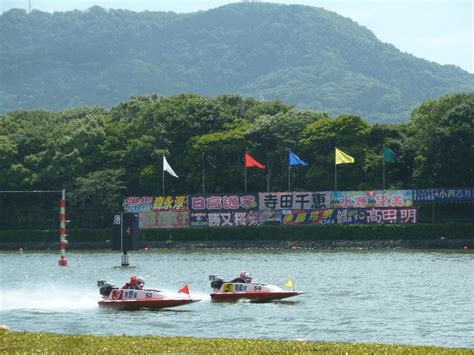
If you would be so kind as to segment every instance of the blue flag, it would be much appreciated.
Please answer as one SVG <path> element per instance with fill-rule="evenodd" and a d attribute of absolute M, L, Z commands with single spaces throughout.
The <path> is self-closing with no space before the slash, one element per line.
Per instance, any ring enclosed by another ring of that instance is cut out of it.
<path fill-rule="evenodd" d="M 295 154 L 290 150 L 289 151 L 289 165 L 291 166 L 300 165 L 304 166 L 308 165 L 306 162 L 301 159 Z"/>

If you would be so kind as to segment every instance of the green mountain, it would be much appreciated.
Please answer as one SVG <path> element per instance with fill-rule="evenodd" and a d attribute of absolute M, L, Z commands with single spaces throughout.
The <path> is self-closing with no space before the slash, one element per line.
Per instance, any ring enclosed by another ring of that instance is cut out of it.
<path fill-rule="evenodd" d="M 474 92 L 474 76 L 455 66 L 437 64 L 401 52 L 392 45 L 381 42 L 372 32 L 349 19 L 319 8 L 296 5 L 280 5 L 265 3 L 237 3 L 207 11 L 188 14 L 178 14 L 171 12 L 135 12 L 94 7 L 85 12 L 77 11 L 51 14 L 37 11 L 28 14 L 22 10 L 10 10 L 0 17 L 0 112 L 37 108 L 57 110 L 84 105 L 112 106 L 133 96 L 155 93 L 166 95 L 187 92 L 210 96 L 232 93 L 268 100 L 278 98 L 286 103 L 335 115 L 345 113 L 358 114 L 374 122 L 399 122 L 407 120 L 413 107 L 425 100 L 451 92 Z"/>

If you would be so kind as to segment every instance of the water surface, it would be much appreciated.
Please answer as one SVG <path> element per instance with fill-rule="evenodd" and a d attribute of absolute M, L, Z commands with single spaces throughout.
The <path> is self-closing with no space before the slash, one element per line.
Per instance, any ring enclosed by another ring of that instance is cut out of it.
<path fill-rule="evenodd" d="M 120 253 L 114 252 L 80 251 L 67 253 L 69 267 L 57 267 L 58 252 L 0 252 L 0 324 L 6 324 L 15 331 L 31 331 L 73 334 L 118 335 L 139 335 L 295 339 L 321 341 L 420 344 L 474 348 L 474 254 L 470 252 L 422 251 L 361 251 L 225 251 L 209 250 L 182 251 L 152 250 L 130 253 L 130 263 L 134 268 L 120 268 Z M 96 305 L 99 298 L 96 280 L 105 279 L 121 286 L 132 274 L 139 274 L 145 278 L 147 287 L 175 291 L 185 283 L 189 284 L 191 296 L 203 298 L 201 302 L 167 310 L 155 311 L 142 310 L 129 312 L 101 309 Z M 216 303 L 210 301 L 208 275 L 214 273 L 224 278 L 235 278 L 241 269 L 253 273 L 254 280 L 281 285 L 289 278 L 295 279 L 296 289 L 306 291 L 303 295 L 283 301 L 261 304 L 243 302 L 233 303 Z"/>

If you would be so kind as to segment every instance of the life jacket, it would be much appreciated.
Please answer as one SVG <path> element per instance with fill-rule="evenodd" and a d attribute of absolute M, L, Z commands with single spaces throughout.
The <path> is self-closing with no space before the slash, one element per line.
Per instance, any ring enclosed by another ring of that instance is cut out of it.
<path fill-rule="evenodd" d="M 248 283 L 245 280 L 239 277 L 237 278 L 236 278 L 230 281 L 230 283 Z"/>
<path fill-rule="evenodd" d="M 123 285 L 121 289 L 137 289 L 139 288 L 135 285 L 128 282 L 127 283 Z"/>

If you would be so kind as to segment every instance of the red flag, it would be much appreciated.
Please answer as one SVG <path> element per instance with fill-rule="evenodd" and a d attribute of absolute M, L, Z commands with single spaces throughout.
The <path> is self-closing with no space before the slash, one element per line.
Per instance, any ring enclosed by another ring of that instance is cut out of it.
<path fill-rule="evenodd" d="M 261 169 L 265 169 L 265 166 L 257 161 L 246 152 L 245 153 L 245 166 L 246 168 L 251 167 L 256 167 Z"/>
<path fill-rule="evenodd" d="M 181 293 L 185 293 L 189 295 L 189 289 L 187 284 L 186 284 L 177 292 Z"/>

